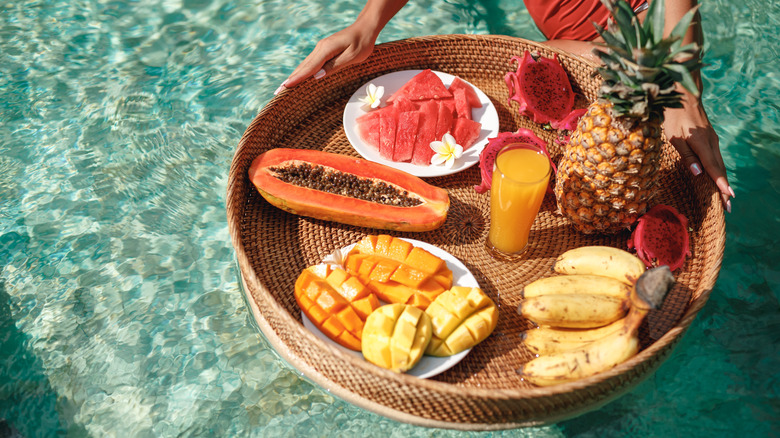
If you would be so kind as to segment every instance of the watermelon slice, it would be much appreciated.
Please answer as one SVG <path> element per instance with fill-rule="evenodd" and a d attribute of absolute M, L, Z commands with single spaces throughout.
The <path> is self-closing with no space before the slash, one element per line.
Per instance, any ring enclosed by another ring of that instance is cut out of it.
<path fill-rule="evenodd" d="M 391 106 L 387 106 L 369 112 L 356 118 L 356 125 L 358 133 L 363 141 L 369 145 L 379 150 L 380 144 L 380 119 L 382 115 L 388 113 L 392 114 L 396 112 L 396 109 Z"/>
<path fill-rule="evenodd" d="M 452 94 L 443 83 L 439 77 L 431 69 L 425 69 L 412 78 L 391 96 L 387 100 L 388 103 L 392 102 L 400 96 L 404 96 L 413 101 L 432 99 L 452 98 Z"/>
<path fill-rule="evenodd" d="M 411 101 L 408 97 L 404 96 L 398 96 L 391 105 L 395 107 L 398 113 L 406 112 L 410 111 L 414 111 L 418 109 L 418 105 Z"/>
<path fill-rule="evenodd" d="M 451 131 L 452 129 L 454 119 L 453 114 L 449 106 L 444 103 L 439 103 L 438 110 L 438 114 L 437 121 L 435 127 L 435 133 L 434 140 L 441 140 L 446 133 Z"/>
<path fill-rule="evenodd" d="M 469 103 L 472 108 L 481 108 L 482 104 L 476 92 L 471 85 L 464 81 L 458 77 L 455 77 L 449 87 L 449 91 L 453 94 L 455 90 L 461 89 L 465 92 L 467 99 Z"/>
<path fill-rule="evenodd" d="M 367 144 L 373 147 L 378 151 L 379 149 L 380 121 L 380 117 L 372 117 L 364 119 L 364 120 L 356 125 L 358 133 L 362 140 Z"/>
<path fill-rule="evenodd" d="M 379 139 L 379 152 L 381 157 L 388 160 L 393 160 L 393 151 L 395 147 L 397 123 L 398 117 L 396 111 L 390 112 L 382 113 L 380 117 L 380 122 L 379 126 L 380 130 Z"/>
<path fill-rule="evenodd" d="M 481 130 L 481 123 L 472 120 L 468 118 L 459 117 L 455 120 L 453 125 L 452 134 L 458 144 L 462 146 L 464 151 L 474 144 L 479 137 Z"/>
<path fill-rule="evenodd" d="M 455 107 L 455 113 L 458 118 L 463 118 L 472 119 L 472 108 L 468 101 L 465 89 L 455 89 L 453 92 Z"/>
<path fill-rule="evenodd" d="M 439 106 L 435 101 L 431 100 L 423 103 L 420 108 L 420 119 L 418 125 L 418 129 L 413 151 L 412 163 L 418 165 L 429 165 L 434 152 L 430 147 L 430 143 L 434 141 L 435 135 L 436 123 L 438 116 Z"/>
<path fill-rule="evenodd" d="M 415 140 L 420 119 L 420 111 L 408 111 L 406 112 L 401 112 L 398 117 L 395 146 L 393 153 L 393 161 L 400 162 L 406 162 L 412 159 Z"/>

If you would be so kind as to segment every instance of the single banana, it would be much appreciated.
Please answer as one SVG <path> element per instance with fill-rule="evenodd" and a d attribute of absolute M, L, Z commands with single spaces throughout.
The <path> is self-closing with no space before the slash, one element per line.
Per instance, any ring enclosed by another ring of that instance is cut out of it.
<path fill-rule="evenodd" d="M 603 327 L 592 329 L 566 329 L 546 327 L 541 327 L 528 330 L 522 333 L 521 336 L 526 347 L 533 353 L 537 355 L 548 355 L 554 353 L 570 350 L 582 347 L 587 344 L 603 338 L 612 333 L 621 329 L 625 324 L 624 319 L 621 319 Z"/>
<path fill-rule="evenodd" d="M 639 310 L 626 318 L 624 326 L 617 331 L 601 339 L 572 350 L 540 356 L 524 364 L 520 371 L 524 379 L 538 386 L 547 386 L 574 381 L 605 371 L 631 358 L 638 352 L 639 342 L 637 334 L 639 325 L 644 317 L 643 311 Z"/>
<path fill-rule="evenodd" d="M 631 292 L 631 287 L 625 283 L 616 279 L 599 275 L 579 274 L 574 274 L 570 275 L 559 275 L 540 279 L 526 285 L 523 290 L 523 297 L 528 298 L 536 296 L 559 294 L 582 294 L 605 295 L 614 297 L 620 299 L 628 298 Z"/>
<path fill-rule="evenodd" d="M 571 328 L 595 328 L 605 326 L 625 316 L 630 306 L 630 301 L 627 297 L 621 300 L 609 296 L 601 295 L 571 294 L 558 294 L 532 297 L 522 300 L 518 308 L 518 313 L 527 319 L 540 326 Z"/>
<path fill-rule="evenodd" d="M 585 246 L 566 251 L 558 257 L 554 265 L 554 271 L 563 274 L 588 274 L 609 277 L 619 280 L 629 285 L 633 286 L 646 269 L 645 265 L 640 259 L 628 252 L 617 248 L 606 246 Z"/>

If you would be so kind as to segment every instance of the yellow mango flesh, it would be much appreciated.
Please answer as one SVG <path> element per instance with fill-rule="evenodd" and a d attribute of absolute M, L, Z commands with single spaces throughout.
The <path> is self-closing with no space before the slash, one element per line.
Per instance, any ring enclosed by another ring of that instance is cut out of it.
<path fill-rule="evenodd" d="M 439 295 L 427 308 L 425 312 L 431 317 L 433 333 L 432 339 L 427 348 L 426 353 L 433 356 L 448 356 L 456 354 L 473 347 L 488 337 L 496 327 L 498 320 L 498 309 L 494 302 L 479 288 L 456 286 Z"/>
<path fill-rule="evenodd" d="M 431 339 L 432 331 L 430 318 L 422 310 L 410 305 L 397 303 L 383 306 L 372 313 L 367 319 L 363 329 L 362 352 L 365 359 L 378 366 L 397 372 L 405 372 L 414 367 L 422 357 Z"/>

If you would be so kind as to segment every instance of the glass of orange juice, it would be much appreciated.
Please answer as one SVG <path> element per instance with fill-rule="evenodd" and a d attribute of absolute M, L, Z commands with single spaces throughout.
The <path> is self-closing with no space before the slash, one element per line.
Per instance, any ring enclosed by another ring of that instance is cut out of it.
<path fill-rule="evenodd" d="M 506 146 L 500 150 L 496 157 L 492 179 L 491 194 L 490 225 L 488 239 L 488 243 L 491 248 L 505 254 L 519 254 L 526 249 L 532 225 L 538 213 L 546 191 L 551 173 L 551 166 L 548 158 L 539 147 L 525 143 L 514 143 Z"/>

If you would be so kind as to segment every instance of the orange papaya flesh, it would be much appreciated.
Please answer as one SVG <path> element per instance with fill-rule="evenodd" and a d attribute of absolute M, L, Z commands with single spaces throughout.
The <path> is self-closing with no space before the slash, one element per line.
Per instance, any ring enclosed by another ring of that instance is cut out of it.
<path fill-rule="evenodd" d="M 305 315 L 318 329 L 332 340 L 345 347 L 360 352 L 363 327 L 366 319 L 375 309 L 379 308 L 381 304 L 373 292 L 369 289 L 354 276 L 339 268 L 334 269 L 327 265 L 316 265 L 302 271 L 295 283 L 294 295 L 297 303 Z"/>
<path fill-rule="evenodd" d="M 249 169 L 249 178 L 260 194 L 272 205 L 294 214 L 363 227 L 403 231 L 429 231 L 439 227 L 445 222 L 450 203 L 446 190 L 429 184 L 417 177 L 391 167 L 359 158 L 313 150 L 277 148 L 265 152 L 254 159 Z"/>

